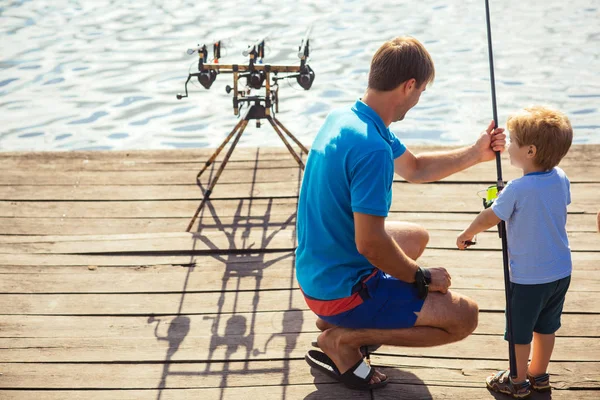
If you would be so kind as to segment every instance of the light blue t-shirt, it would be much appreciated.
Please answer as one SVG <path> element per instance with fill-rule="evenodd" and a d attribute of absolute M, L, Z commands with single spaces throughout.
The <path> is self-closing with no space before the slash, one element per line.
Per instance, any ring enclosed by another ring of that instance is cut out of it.
<path fill-rule="evenodd" d="M 375 111 L 360 100 L 351 107 L 335 110 L 329 114 L 314 141 L 307 160 L 300 193 L 297 217 L 298 246 L 296 252 L 296 271 L 297 279 L 304 293 L 311 297 L 322 300 L 331 300 L 350 296 L 354 285 L 364 276 L 372 271 L 373 265 L 357 250 L 355 241 L 354 212 L 386 217 L 391 206 L 394 169 L 394 159 L 402 155 L 407 149 L 385 125 L 383 121 Z"/>
<path fill-rule="evenodd" d="M 493 212 L 501 219 L 506 221 L 508 250 L 510 262 L 510 278 L 512 282 L 520 284 L 539 284 L 548 283 L 569 276 L 572 270 L 571 252 L 566 230 L 567 206 L 571 203 L 570 190 L 570 182 L 562 169 L 556 167 L 546 172 L 531 173 L 509 182 L 492 205 Z"/>

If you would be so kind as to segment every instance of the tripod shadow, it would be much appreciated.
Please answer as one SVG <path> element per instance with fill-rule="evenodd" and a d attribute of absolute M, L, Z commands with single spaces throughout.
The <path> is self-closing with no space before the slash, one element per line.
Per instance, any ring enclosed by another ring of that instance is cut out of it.
<path fill-rule="evenodd" d="M 257 348 L 256 331 L 262 281 L 265 269 L 288 258 L 291 262 L 289 285 L 283 289 L 295 288 L 294 253 L 295 235 L 289 249 L 275 251 L 265 251 L 277 234 L 295 226 L 295 211 L 281 222 L 273 222 L 271 214 L 274 202 L 273 198 L 262 199 L 260 212 L 256 212 L 255 200 L 251 198 L 238 200 L 233 216 L 220 217 L 213 203 L 209 200 L 199 216 L 198 230 L 194 232 L 191 258 L 182 292 L 177 316 L 171 322 L 166 337 L 158 334 L 159 319 L 150 316 L 148 323 L 156 323 L 155 334 L 157 340 L 164 340 L 169 344 L 158 389 L 158 400 L 167 386 L 167 377 L 172 376 L 197 376 L 216 378 L 213 386 L 221 389 L 219 398 L 223 399 L 225 388 L 239 376 L 257 374 L 258 380 L 265 375 L 281 374 L 282 399 L 286 398 L 286 387 L 289 383 L 290 359 L 303 325 L 302 311 L 292 308 L 294 291 L 289 289 L 287 297 L 288 309 L 282 313 L 282 332 L 272 333 L 261 350 Z M 200 244 L 209 251 L 207 256 L 219 261 L 224 267 L 220 289 L 215 288 L 220 294 L 215 312 L 202 318 L 210 322 L 210 339 L 206 355 L 201 357 L 201 369 L 196 372 L 181 372 L 172 370 L 172 359 L 190 331 L 191 319 L 181 313 L 191 272 L 202 265 L 197 263 L 196 257 Z M 281 352 L 268 348 L 276 339 L 284 339 L 285 345 Z M 227 246 L 215 244 L 211 238 L 215 239 L 215 232 L 220 232 L 226 239 Z M 251 188 L 252 194 L 256 181 L 258 155 L 257 150 Z M 260 355 L 266 355 L 270 360 L 266 360 Z M 231 217 L 231 223 L 223 221 Z M 247 300 L 251 292 L 251 300 Z M 301 172 L 298 177 L 300 183 Z"/>
<path fill-rule="evenodd" d="M 190 317 L 179 315 L 170 321 L 169 327 L 166 336 L 160 336 L 158 332 L 161 323 L 161 319 L 150 316 L 147 322 L 150 324 L 156 322 L 154 334 L 158 341 L 167 341 L 169 346 L 165 360 L 165 363 L 163 368 L 163 372 L 159 386 L 160 391 L 159 392 L 158 399 L 160 399 L 162 391 L 166 385 L 166 380 L 168 373 L 168 367 L 173 356 L 177 351 L 190 330 Z"/>

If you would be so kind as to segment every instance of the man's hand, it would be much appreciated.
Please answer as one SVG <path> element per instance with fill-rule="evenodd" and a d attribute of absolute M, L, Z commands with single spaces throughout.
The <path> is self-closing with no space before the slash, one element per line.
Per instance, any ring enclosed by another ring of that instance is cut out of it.
<path fill-rule="evenodd" d="M 456 244 L 457 246 L 460 250 L 464 250 L 472 244 L 474 235 L 470 235 L 465 232 L 467 231 L 463 231 L 457 238 Z"/>
<path fill-rule="evenodd" d="M 429 285 L 429 292 L 436 292 L 447 293 L 448 289 L 451 285 L 451 278 L 449 274 L 445 268 L 428 268 L 431 274 L 431 282 Z"/>
<path fill-rule="evenodd" d="M 493 129 L 494 125 L 494 121 L 491 121 L 485 131 L 481 133 L 481 135 L 475 144 L 475 146 L 479 152 L 482 161 L 488 161 L 495 158 L 495 152 L 498 151 L 502 152 L 505 150 L 506 140 L 506 136 L 504 133 L 504 128 L 499 128 Z"/>

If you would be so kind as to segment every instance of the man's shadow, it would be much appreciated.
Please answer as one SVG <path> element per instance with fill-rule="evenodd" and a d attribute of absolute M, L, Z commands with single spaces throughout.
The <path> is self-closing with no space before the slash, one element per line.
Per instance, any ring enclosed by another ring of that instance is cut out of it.
<path fill-rule="evenodd" d="M 390 381 L 386 387 L 371 391 L 371 396 L 364 394 L 370 392 L 361 392 L 350 389 L 321 373 L 311 369 L 311 373 L 315 379 L 314 383 L 317 389 L 305 397 L 304 400 L 342 399 L 347 399 L 355 397 L 360 398 L 395 399 L 433 399 L 432 395 L 423 381 L 415 375 L 399 368 L 374 366 L 387 376 Z"/>

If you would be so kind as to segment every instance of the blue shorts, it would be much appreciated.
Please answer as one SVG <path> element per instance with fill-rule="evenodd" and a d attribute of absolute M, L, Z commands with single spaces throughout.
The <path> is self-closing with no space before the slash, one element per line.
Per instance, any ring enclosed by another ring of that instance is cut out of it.
<path fill-rule="evenodd" d="M 411 283 L 407 283 L 377 269 L 355 286 L 350 297 L 343 299 L 324 301 L 305 296 L 308 305 L 320 318 L 329 323 L 337 326 L 354 329 L 395 329 L 414 327 L 417 317 L 416 313 L 420 311 L 424 303 L 418 296 L 418 291 Z M 324 314 L 323 310 L 333 310 L 330 305 L 344 304 L 346 309 L 341 312 L 332 314 L 328 312 Z"/>
<path fill-rule="evenodd" d="M 528 344 L 532 342 L 533 332 L 543 334 L 553 334 L 561 327 L 561 316 L 566 293 L 569 287 L 571 277 L 569 276 L 549 283 L 528 285 L 511 283 L 512 292 L 511 305 L 511 319 L 514 342 L 516 344 Z M 507 340 L 507 333 L 505 333 L 505 340 Z"/>

